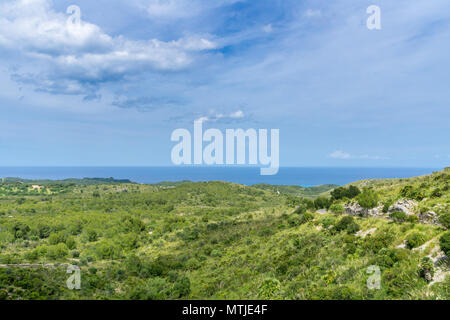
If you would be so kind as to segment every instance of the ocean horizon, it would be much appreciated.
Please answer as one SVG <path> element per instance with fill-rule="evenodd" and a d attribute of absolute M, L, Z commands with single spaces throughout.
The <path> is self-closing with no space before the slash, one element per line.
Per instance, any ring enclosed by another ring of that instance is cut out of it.
<path fill-rule="evenodd" d="M 227 167 L 162 166 L 134 167 L 119 166 L 103 167 L 64 167 L 0 167 L 0 178 L 17 178 L 39 180 L 61 180 L 71 178 L 101 178 L 128 179 L 136 183 L 153 184 L 166 181 L 173 182 L 187 180 L 195 182 L 206 181 L 222 181 L 247 185 L 261 184 L 262 183 L 276 185 L 295 185 L 307 187 L 326 184 L 344 185 L 358 180 L 371 179 L 406 178 L 429 174 L 444 168 L 382 167 L 281 167 L 277 175 L 269 176 L 260 176 L 259 167 L 241 167 L 237 166 Z"/>

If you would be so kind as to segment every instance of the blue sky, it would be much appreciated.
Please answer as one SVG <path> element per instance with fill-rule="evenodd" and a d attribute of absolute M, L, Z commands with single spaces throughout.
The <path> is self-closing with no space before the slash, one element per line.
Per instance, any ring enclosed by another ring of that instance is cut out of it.
<path fill-rule="evenodd" d="M 0 3 L 0 166 L 55 165 L 170 165 L 171 133 L 176 128 L 192 129 L 194 119 L 208 118 L 204 127 L 280 129 L 280 166 L 394 166 L 445 167 L 450 163 L 450 111 L 450 4 L 448 0 L 270 0 L 101 0 L 97 1 L 55 0 L 5 0 Z M 368 30 L 366 8 L 373 4 L 380 6 L 382 30 Z M 71 4 L 81 7 L 81 26 L 75 30 L 68 24 L 66 10 Z"/>

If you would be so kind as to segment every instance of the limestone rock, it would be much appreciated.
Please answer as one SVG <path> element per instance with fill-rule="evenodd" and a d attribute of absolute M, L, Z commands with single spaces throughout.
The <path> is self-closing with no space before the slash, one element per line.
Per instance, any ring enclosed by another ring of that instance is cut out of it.
<path fill-rule="evenodd" d="M 363 216 L 363 217 L 368 215 L 368 212 L 369 210 L 362 207 L 357 203 L 349 203 L 351 204 L 347 204 L 343 207 L 345 207 L 345 213 L 350 215 L 357 216 Z"/>
<path fill-rule="evenodd" d="M 421 223 L 430 224 L 439 224 L 439 216 L 433 211 L 427 211 L 429 212 L 419 214 L 419 220 Z"/>
<path fill-rule="evenodd" d="M 400 200 L 398 201 L 393 205 L 389 207 L 389 213 L 401 211 L 410 216 L 415 214 L 413 210 L 417 206 L 417 202 L 413 200 L 410 200 L 406 199 L 404 200 Z"/>

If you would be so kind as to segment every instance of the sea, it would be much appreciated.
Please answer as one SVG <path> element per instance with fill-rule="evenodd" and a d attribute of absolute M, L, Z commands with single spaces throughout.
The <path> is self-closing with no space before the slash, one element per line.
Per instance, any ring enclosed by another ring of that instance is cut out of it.
<path fill-rule="evenodd" d="M 128 179 L 136 183 L 151 184 L 168 181 L 173 182 L 187 180 L 196 182 L 203 181 L 223 181 L 248 185 L 260 184 L 285 185 L 294 185 L 307 187 L 325 184 L 331 184 L 342 185 L 359 180 L 366 179 L 405 178 L 429 174 L 433 172 L 442 170 L 444 168 L 406 168 L 346 167 L 281 167 L 277 175 L 269 176 L 261 176 L 258 167 L 222 167 L 168 166 L 166 167 L 0 167 L 0 178 L 13 177 L 25 179 L 41 179 L 60 180 L 70 178 L 105 178 Z"/>

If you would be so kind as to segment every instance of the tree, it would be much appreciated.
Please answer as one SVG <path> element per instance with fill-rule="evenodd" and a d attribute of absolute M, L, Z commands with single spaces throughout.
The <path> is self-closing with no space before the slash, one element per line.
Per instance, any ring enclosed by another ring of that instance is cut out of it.
<path fill-rule="evenodd" d="M 347 188 L 343 187 L 339 187 L 331 191 L 331 199 L 334 200 L 339 200 L 345 198 L 353 199 L 354 198 L 360 194 L 361 192 L 359 188 L 355 186 L 350 186 Z"/>
<path fill-rule="evenodd" d="M 330 199 L 323 197 L 318 197 L 318 198 L 314 200 L 314 205 L 316 209 L 329 209 L 330 205 L 331 207 L 331 203 Z"/>

